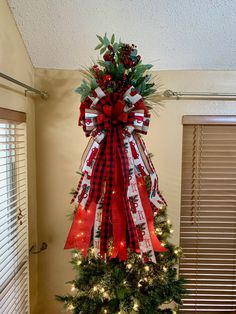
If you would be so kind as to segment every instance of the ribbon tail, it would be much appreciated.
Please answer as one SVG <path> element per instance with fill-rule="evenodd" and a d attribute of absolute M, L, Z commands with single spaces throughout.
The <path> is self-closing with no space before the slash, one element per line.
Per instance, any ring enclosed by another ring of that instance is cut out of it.
<path fill-rule="evenodd" d="M 112 217 L 113 239 L 113 248 L 111 258 L 115 258 L 118 256 L 120 261 L 127 260 L 126 235 L 126 219 L 124 209 L 124 204 L 121 196 L 124 195 L 123 180 L 121 173 L 121 168 L 119 159 L 116 152 L 116 146 L 115 148 L 115 152 L 114 175 L 114 185 L 112 197 Z M 116 133 L 115 136 L 116 138 Z"/>
<path fill-rule="evenodd" d="M 144 210 L 147 222 L 154 251 L 159 252 L 164 252 L 168 250 L 163 246 L 161 244 L 156 235 L 154 227 L 154 219 L 152 209 L 150 203 L 150 202 L 145 186 L 145 182 L 142 177 L 138 177 L 137 179 L 139 192 L 141 200 Z"/>
<path fill-rule="evenodd" d="M 114 150 L 113 145 L 113 138 L 114 130 L 112 129 L 108 131 L 107 136 L 106 148 L 105 153 L 106 157 L 105 162 L 105 168 L 102 169 L 102 171 L 105 175 L 105 190 L 103 212 L 102 217 L 101 236 L 100 253 L 102 257 L 108 252 L 108 243 L 110 235 L 111 223 L 110 219 L 111 213 L 111 206 L 113 182 L 114 161 L 113 150 Z"/>
<path fill-rule="evenodd" d="M 81 205 L 79 205 L 75 215 L 65 244 L 64 249 L 79 249 L 84 256 L 86 256 L 90 242 L 92 228 L 93 228 L 96 205 L 93 201 L 90 206 L 89 210 L 86 210 L 82 209 Z"/>
<path fill-rule="evenodd" d="M 136 230 L 135 226 L 130 209 L 129 204 L 128 196 L 127 193 L 129 185 L 129 160 L 127 154 L 127 148 L 128 142 L 124 143 L 124 140 L 123 133 L 122 129 L 117 129 L 117 142 L 118 154 L 121 166 L 122 173 L 124 185 L 123 201 L 126 218 L 129 238 L 129 246 L 132 250 L 136 252 L 140 252 L 138 239 Z"/>

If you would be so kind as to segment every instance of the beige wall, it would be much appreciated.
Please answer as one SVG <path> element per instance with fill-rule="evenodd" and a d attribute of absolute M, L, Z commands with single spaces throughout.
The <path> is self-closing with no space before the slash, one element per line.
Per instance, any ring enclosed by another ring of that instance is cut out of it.
<path fill-rule="evenodd" d="M 2 107 L 22 111 L 27 113 L 28 152 L 28 169 L 29 209 L 29 244 L 31 245 L 37 243 L 37 233 L 36 200 L 36 179 L 35 146 L 35 114 L 34 101 L 29 97 L 25 97 L 23 89 L 12 84 L 0 78 L 0 107 Z M 34 70 L 22 40 L 9 9 L 5 0 L 0 0 L 0 71 L 6 74 L 14 77 L 32 86 L 34 82 Z M 31 313 L 36 313 L 37 295 L 37 255 L 30 255 L 30 277 L 31 305 Z"/>
<path fill-rule="evenodd" d="M 67 214 L 71 212 L 69 204 L 70 199 L 69 190 L 77 185 L 78 177 L 75 172 L 78 168 L 81 156 L 87 142 L 81 129 L 77 125 L 79 105 L 79 96 L 72 91 L 80 83 L 80 74 L 76 71 L 36 69 L 36 85 L 49 92 L 50 98 L 45 102 L 38 99 L 36 109 L 36 120 L 37 166 L 38 224 L 40 240 L 49 242 L 49 248 L 39 256 L 39 313 L 50 314 L 57 314 L 61 312 L 61 305 L 54 302 L 54 295 L 65 292 L 68 288 L 64 283 L 74 277 L 69 263 L 70 255 L 68 251 L 64 251 L 63 247 L 70 225 Z M 183 115 L 228 114 L 236 114 L 236 102 L 192 100 L 174 100 L 164 102 L 164 109 L 157 108 L 158 118 L 153 114 L 150 130 L 145 139 L 150 152 L 154 153 L 154 161 L 160 180 L 160 188 L 163 192 L 169 205 L 168 211 L 175 230 L 173 237 L 175 243 L 179 242 L 180 195 L 181 191 L 181 165 L 182 143 L 182 127 L 181 120 Z M 164 87 L 179 91 L 183 90 L 190 91 L 212 91 L 233 92 L 236 87 L 236 71 L 161 71 L 159 75 Z"/>

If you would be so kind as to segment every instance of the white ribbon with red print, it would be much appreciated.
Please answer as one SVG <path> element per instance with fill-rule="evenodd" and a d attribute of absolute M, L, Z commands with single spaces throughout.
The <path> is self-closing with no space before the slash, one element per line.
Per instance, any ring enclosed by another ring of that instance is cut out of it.
<path fill-rule="evenodd" d="M 95 218 L 94 223 L 93 238 L 94 254 L 96 258 L 99 255 L 100 251 L 100 247 L 101 239 L 100 235 L 102 222 L 103 204 L 103 196 L 99 201 L 96 207 Z"/>
<path fill-rule="evenodd" d="M 143 258 L 148 257 L 152 262 L 156 262 L 156 260 L 149 231 L 147 223 L 146 217 L 139 193 L 135 172 L 135 166 L 133 160 L 131 149 L 129 143 L 130 139 L 127 135 L 124 138 L 124 144 L 127 149 L 127 155 L 129 163 L 129 171 L 130 175 L 129 180 L 129 184 L 127 193 L 127 197 L 129 201 L 129 206 L 133 220 L 137 233 L 140 251 Z"/>

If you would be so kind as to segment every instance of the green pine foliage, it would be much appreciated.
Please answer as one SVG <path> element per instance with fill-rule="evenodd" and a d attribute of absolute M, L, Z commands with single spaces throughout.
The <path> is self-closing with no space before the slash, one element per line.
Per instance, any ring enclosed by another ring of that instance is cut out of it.
<path fill-rule="evenodd" d="M 177 279 L 177 271 L 176 266 L 182 253 L 180 248 L 173 245 L 168 240 L 173 231 L 170 222 L 167 218 L 166 207 L 163 206 L 154 219 L 156 232 L 160 241 L 168 249 L 167 252 L 156 253 L 157 263 L 148 262 L 144 263 L 140 257 L 134 253 L 129 253 L 129 257 L 127 261 L 120 262 L 116 259 L 108 259 L 105 261 L 99 258 L 94 258 L 93 249 L 91 246 L 89 252 L 86 258 L 81 255 L 79 251 L 73 251 L 72 256 L 71 263 L 76 273 L 75 279 L 69 282 L 72 293 L 62 296 L 56 296 L 57 300 L 63 302 L 65 308 L 75 314 L 101 314 L 99 313 L 142 314 L 177 313 L 177 306 L 181 303 L 181 299 L 185 291 L 184 285 L 186 281 L 182 278 Z M 174 300 L 175 308 L 160 309 L 162 305 L 170 302 Z"/>

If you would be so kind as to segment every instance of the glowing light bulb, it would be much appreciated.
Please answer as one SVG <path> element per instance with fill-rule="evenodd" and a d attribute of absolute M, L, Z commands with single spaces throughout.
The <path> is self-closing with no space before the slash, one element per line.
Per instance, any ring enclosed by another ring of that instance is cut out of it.
<path fill-rule="evenodd" d="M 107 292 L 104 292 L 103 295 L 104 298 L 108 298 L 109 296 Z"/>
<path fill-rule="evenodd" d="M 79 220 L 78 223 L 81 224 L 82 222 L 82 220 Z"/>
<path fill-rule="evenodd" d="M 73 286 L 72 284 L 71 290 L 73 293 L 76 289 L 74 285 Z"/>
<path fill-rule="evenodd" d="M 161 235 L 164 233 L 161 231 L 159 231 L 158 234 Z"/>
<path fill-rule="evenodd" d="M 165 265 L 163 268 L 164 273 L 165 271 L 166 273 L 168 269 Z"/>
<path fill-rule="evenodd" d="M 138 283 L 138 287 L 141 287 L 142 286 L 141 283 Z"/>
<path fill-rule="evenodd" d="M 107 310 L 105 308 L 104 313 L 107 313 Z"/>
<path fill-rule="evenodd" d="M 170 229 L 170 233 L 173 233 L 175 231 L 172 229 Z"/>
<path fill-rule="evenodd" d="M 123 283 L 124 284 L 126 284 L 128 282 L 124 280 Z"/>
<path fill-rule="evenodd" d="M 139 307 L 139 306 L 136 302 L 133 307 L 134 310 L 137 311 Z"/>
<path fill-rule="evenodd" d="M 94 286 L 93 289 L 93 291 L 97 291 L 98 290 L 97 286 Z"/>
<path fill-rule="evenodd" d="M 166 243 L 161 243 L 161 247 L 162 245 L 164 248 L 165 244 Z"/>
<path fill-rule="evenodd" d="M 74 310 L 75 307 L 71 304 L 66 308 L 71 311 Z"/>
<path fill-rule="evenodd" d="M 77 265 L 81 265 L 82 263 L 83 262 L 79 260 L 77 263 Z"/>
<path fill-rule="evenodd" d="M 127 264 L 127 268 L 130 269 L 132 268 L 132 264 L 128 263 L 130 264 Z"/>
<path fill-rule="evenodd" d="M 177 254 L 180 252 L 176 249 L 175 251 L 174 249 L 174 253 Z"/>
<path fill-rule="evenodd" d="M 168 218 L 167 222 L 169 225 L 171 223 L 169 219 Z"/>
<path fill-rule="evenodd" d="M 147 270 L 147 273 L 150 269 L 150 268 L 147 264 L 144 268 L 146 272 Z"/>
<path fill-rule="evenodd" d="M 105 290 L 102 286 L 101 291 L 103 294 L 105 291 Z"/>

